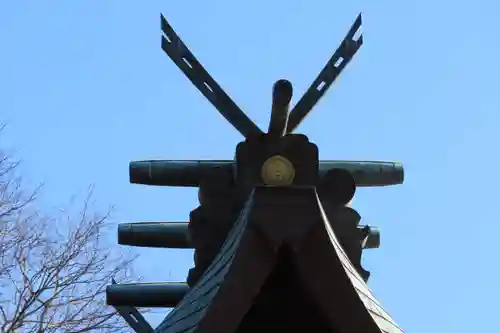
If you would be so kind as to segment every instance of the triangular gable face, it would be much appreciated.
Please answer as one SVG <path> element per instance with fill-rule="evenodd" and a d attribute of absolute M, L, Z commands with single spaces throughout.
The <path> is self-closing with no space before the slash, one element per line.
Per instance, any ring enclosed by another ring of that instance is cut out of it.
<path fill-rule="evenodd" d="M 294 254 L 290 246 L 306 236 L 314 226 L 315 220 L 309 218 L 312 211 L 319 217 L 315 197 L 315 190 L 310 189 L 257 188 L 254 193 L 252 212 L 248 218 L 246 229 L 225 279 L 205 316 L 198 326 L 196 332 L 240 333 L 266 331 L 295 333 L 300 332 L 336 333 L 318 306 L 317 300 L 311 298 L 312 294 L 306 289 L 294 262 Z M 316 222 L 321 221 L 317 217 Z"/>
<path fill-rule="evenodd" d="M 330 333 L 349 333 L 353 332 L 374 333 L 398 333 L 403 332 L 382 309 L 350 262 L 332 230 L 314 189 L 299 189 L 257 188 L 252 194 L 216 259 L 197 284 L 157 329 L 158 333 L 182 332 L 211 333 L 241 333 L 271 330 L 272 331 Z"/>
<path fill-rule="evenodd" d="M 268 332 L 283 332 L 292 333 L 296 332 L 335 333 L 338 331 L 332 330 L 318 303 L 307 290 L 294 263 L 293 253 L 289 246 L 284 245 L 278 252 L 275 266 L 263 285 L 258 296 L 254 300 L 252 306 L 243 319 L 237 330 L 238 333 Z"/>

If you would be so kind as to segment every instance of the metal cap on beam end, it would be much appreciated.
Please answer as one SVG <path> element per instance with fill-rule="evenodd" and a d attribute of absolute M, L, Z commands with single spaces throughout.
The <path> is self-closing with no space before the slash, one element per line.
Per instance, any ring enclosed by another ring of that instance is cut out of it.
<path fill-rule="evenodd" d="M 125 284 L 113 284 L 106 287 L 106 301 L 108 305 L 117 306 L 152 307 L 165 307 L 163 308 L 175 307 L 179 303 L 189 290 L 189 286 L 185 283 L 147 283 Z"/>
<path fill-rule="evenodd" d="M 376 249 L 380 247 L 380 231 L 377 227 L 371 226 L 363 226 L 362 228 L 362 232 L 365 233 L 365 237 L 362 241 L 363 249 Z"/>
<path fill-rule="evenodd" d="M 293 95 L 293 87 L 290 81 L 283 79 L 276 81 L 273 88 L 272 109 L 268 133 L 274 135 L 282 136 L 286 133 L 290 103 Z"/>
<path fill-rule="evenodd" d="M 148 184 L 151 182 L 150 161 L 133 161 L 129 163 L 129 182 L 133 184 Z"/>
<path fill-rule="evenodd" d="M 395 173 L 397 176 L 397 180 L 398 184 L 403 184 L 404 182 L 405 175 L 404 172 L 404 168 L 403 164 L 398 162 L 394 162 L 394 165 Z"/>

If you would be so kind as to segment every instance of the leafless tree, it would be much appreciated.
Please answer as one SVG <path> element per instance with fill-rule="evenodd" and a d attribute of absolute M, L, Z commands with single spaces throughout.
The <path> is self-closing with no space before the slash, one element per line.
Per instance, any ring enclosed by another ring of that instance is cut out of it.
<path fill-rule="evenodd" d="M 103 237 L 108 228 L 108 215 L 92 214 L 91 192 L 76 213 L 71 210 L 62 210 L 55 214 L 43 215 L 36 205 L 36 195 L 39 191 L 24 192 L 20 178 L 16 173 L 18 164 L 0 151 L 0 333 L 29 332 L 130 332 L 130 329 L 121 318 L 117 316 L 113 308 L 105 304 L 105 288 L 113 278 L 121 280 L 127 277 L 128 269 L 133 258 L 129 255 L 116 252 Z M 73 201 L 68 207 L 77 207 Z"/>

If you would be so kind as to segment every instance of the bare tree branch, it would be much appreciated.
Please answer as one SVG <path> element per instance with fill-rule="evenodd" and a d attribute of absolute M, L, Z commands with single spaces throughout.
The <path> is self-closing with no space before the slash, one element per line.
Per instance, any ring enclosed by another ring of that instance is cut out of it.
<path fill-rule="evenodd" d="M 37 333 L 54 332 L 129 332 L 130 328 L 116 313 L 114 309 L 105 304 L 105 289 L 112 279 L 122 280 L 127 279 L 134 256 L 118 252 L 107 244 L 103 236 L 109 231 L 109 214 L 100 215 L 93 213 L 92 188 L 80 207 L 71 206 L 69 210 L 62 210 L 60 214 L 45 216 L 35 205 L 39 188 L 27 194 L 23 191 L 21 179 L 16 173 L 19 163 L 0 151 L 0 333 L 29 332 Z"/>

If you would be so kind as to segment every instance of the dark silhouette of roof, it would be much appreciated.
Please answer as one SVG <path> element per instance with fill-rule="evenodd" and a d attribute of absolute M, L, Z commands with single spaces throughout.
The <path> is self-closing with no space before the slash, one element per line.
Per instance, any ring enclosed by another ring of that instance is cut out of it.
<path fill-rule="evenodd" d="M 205 333 L 281 332 L 332 332 L 394 333 L 402 331 L 382 308 L 348 258 L 338 241 L 314 188 L 259 187 L 254 190 L 216 258 L 198 282 L 155 330 L 159 333 L 188 332 Z"/>
<path fill-rule="evenodd" d="M 130 183 L 164 186 L 198 186 L 200 206 L 192 211 L 187 225 L 168 228 L 159 225 L 134 229 L 143 229 L 143 240 L 123 237 L 120 242 L 144 246 L 177 246 L 194 248 L 194 266 L 189 272 L 186 286 L 179 288 L 166 284 L 148 285 L 114 285 L 107 287 L 107 299 L 138 333 L 196 332 L 207 333 L 287 332 L 344 333 L 402 332 L 378 303 L 366 285 L 370 273 L 361 266 L 362 249 L 379 247 L 379 232 L 371 227 L 358 225 L 360 215 L 345 206 L 353 197 L 357 186 L 384 186 L 403 183 L 403 167 L 400 163 L 369 161 L 320 161 L 318 147 L 303 134 L 293 133 L 335 81 L 364 43 L 360 31 L 362 19 L 358 16 L 335 52 L 298 102 L 291 108 L 293 89 L 291 81 L 283 79 L 276 81 L 273 90 L 270 122 L 267 133 L 261 130 L 227 94 L 198 61 L 162 15 L 162 48 L 167 55 L 228 122 L 246 138 L 237 144 L 234 161 L 188 161 L 154 160 L 130 162 Z M 133 306 L 173 306 L 172 297 L 180 292 L 183 298 L 155 331 Z M 232 224 L 250 190 L 250 195 L 236 223 Z"/>

